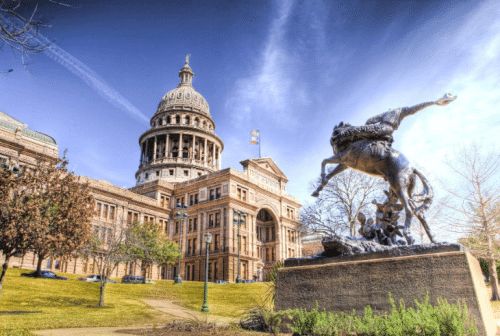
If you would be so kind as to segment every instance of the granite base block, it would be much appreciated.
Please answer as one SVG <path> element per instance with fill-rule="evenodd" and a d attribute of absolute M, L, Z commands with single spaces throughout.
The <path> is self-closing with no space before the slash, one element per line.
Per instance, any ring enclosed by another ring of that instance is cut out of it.
<path fill-rule="evenodd" d="M 365 255 L 362 260 L 339 260 L 339 258 L 308 258 L 301 261 L 294 260 L 285 264 L 285 268 L 279 270 L 275 302 L 275 310 L 299 308 L 313 309 L 317 302 L 320 309 L 330 311 L 351 313 L 354 308 L 359 314 L 363 312 L 365 306 L 370 305 L 375 312 L 387 312 L 391 310 L 388 293 L 398 302 L 403 299 L 407 307 L 415 307 L 414 300 L 423 301 L 428 293 L 432 304 L 437 304 L 437 297 L 446 298 L 450 304 L 464 299 L 471 315 L 475 315 L 480 335 L 496 336 L 497 328 L 491 307 L 489 293 L 486 288 L 478 261 L 468 251 L 442 252 L 404 256 L 386 257 L 379 255 L 372 259 Z"/>

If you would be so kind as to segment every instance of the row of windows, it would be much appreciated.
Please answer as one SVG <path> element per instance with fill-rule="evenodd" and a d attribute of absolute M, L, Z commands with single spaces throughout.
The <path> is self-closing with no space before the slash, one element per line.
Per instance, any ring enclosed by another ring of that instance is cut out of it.
<path fill-rule="evenodd" d="M 257 226 L 257 240 L 261 242 L 264 242 L 275 241 L 275 231 L 274 227 L 266 226 L 268 227 Z"/>
<path fill-rule="evenodd" d="M 259 258 L 266 262 L 274 262 L 276 259 L 276 249 L 273 247 L 265 247 L 267 248 L 262 247 L 258 247 L 257 250 L 258 258 Z"/>
<path fill-rule="evenodd" d="M 111 244 L 113 239 L 113 235 L 112 230 L 111 228 L 102 227 L 98 226 L 94 226 L 93 229 L 94 235 L 96 235 L 99 239 L 101 242 L 105 242 L 107 244 Z"/>
<path fill-rule="evenodd" d="M 197 116 L 193 119 L 188 115 L 183 116 L 179 115 L 173 116 L 167 116 L 164 118 L 156 118 L 153 122 L 153 126 L 170 125 L 174 124 L 181 125 L 185 125 L 199 127 L 203 129 L 213 130 L 213 125 L 205 120 L 200 121 L 200 120 Z"/>
<path fill-rule="evenodd" d="M 102 219 L 107 220 L 114 220 L 115 216 L 116 206 L 107 204 L 106 203 L 96 202 L 95 215 L 96 216 Z"/>

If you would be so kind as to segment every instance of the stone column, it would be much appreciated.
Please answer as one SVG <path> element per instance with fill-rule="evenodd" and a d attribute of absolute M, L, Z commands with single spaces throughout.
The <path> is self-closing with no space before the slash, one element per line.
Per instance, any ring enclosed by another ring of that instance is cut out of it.
<path fill-rule="evenodd" d="M 182 158 L 183 156 L 183 144 L 182 133 L 180 133 L 179 136 L 179 143 L 178 154 L 178 158 Z"/>
<path fill-rule="evenodd" d="M 170 157 L 166 155 L 170 155 L 170 151 L 171 153 L 169 146 L 169 134 L 166 134 L 165 150 L 164 157 Z"/>
<path fill-rule="evenodd" d="M 195 146 L 196 140 L 196 135 L 193 134 L 192 137 L 192 155 L 191 159 L 195 159 L 196 145 Z"/>
<path fill-rule="evenodd" d="M 215 143 L 216 142 L 212 143 L 212 164 L 215 168 L 215 156 L 216 148 Z"/>
<path fill-rule="evenodd" d="M 205 137 L 204 142 L 204 164 L 206 167 L 207 162 L 208 148 L 207 140 Z"/>
<path fill-rule="evenodd" d="M 232 207 L 228 207 L 228 211 L 227 215 L 228 219 L 227 233 L 228 233 L 227 245 L 228 251 L 229 253 L 233 253 L 234 242 L 233 241 L 233 233 L 234 229 L 233 220 L 233 209 L 230 208 Z"/>
<path fill-rule="evenodd" d="M 201 220 L 202 214 L 198 214 L 196 215 L 198 228 L 197 233 L 197 246 L 195 247 L 198 254 L 201 254 L 201 246 L 203 237 L 201 233 L 202 230 L 201 225 Z M 202 271 L 200 270 L 199 270 L 200 272 Z"/>
<path fill-rule="evenodd" d="M 141 143 L 141 155 L 140 164 L 144 164 L 145 158 L 145 144 L 143 143 Z"/>
<path fill-rule="evenodd" d="M 218 157 L 218 162 L 217 160 L 218 165 L 217 167 L 219 171 L 221 168 L 221 148 L 219 145 L 218 147 L 217 153 Z"/>
<path fill-rule="evenodd" d="M 156 159 L 157 143 L 157 138 L 156 134 L 154 138 L 153 151 L 153 161 L 157 160 Z"/>
<path fill-rule="evenodd" d="M 145 144 L 145 162 L 149 160 L 147 160 L 148 158 L 148 145 L 149 139 L 146 139 Z"/>

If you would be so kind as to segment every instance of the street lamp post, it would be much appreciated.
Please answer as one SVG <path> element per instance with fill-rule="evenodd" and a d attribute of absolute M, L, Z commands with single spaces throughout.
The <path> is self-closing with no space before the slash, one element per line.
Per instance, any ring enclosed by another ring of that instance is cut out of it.
<path fill-rule="evenodd" d="M 207 300 L 208 292 L 208 278 L 209 258 L 209 252 L 210 246 L 212 239 L 212 235 L 208 232 L 204 234 L 204 236 L 206 244 L 206 258 L 205 273 L 204 294 L 204 299 L 201 311 L 205 313 L 209 313 L 209 309 Z"/>
<path fill-rule="evenodd" d="M 175 218 L 179 220 L 180 222 L 180 230 L 179 235 L 180 233 L 179 244 L 179 252 L 180 256 L 179 258 L 178 265 L 177 276 L 174 281 L 174 284 L 182 284 L 181 269 L 182 247 L 182 240 L 183 224 L 184 220 L 187 220 L 188 216 L 187 212 L 188 206 L 187 204 L 182 205 L 179 203 L 177 203 L 176 208 L 178 210 L 175 216 Z"/>
<path fill-rule="evenodd" d="M 233 222 L 238 228 L 238 232 L 237 237 L 238 235 L 238 258 L 237 262 L 238 268 L 238 274 L 235 282 L 238 283 L 242 283 L 241 274 L 240 253 L 241 238 L 240 231 L 240 226 L 244 224 L 246 215 L 244 211 L 233 210 Z"/>

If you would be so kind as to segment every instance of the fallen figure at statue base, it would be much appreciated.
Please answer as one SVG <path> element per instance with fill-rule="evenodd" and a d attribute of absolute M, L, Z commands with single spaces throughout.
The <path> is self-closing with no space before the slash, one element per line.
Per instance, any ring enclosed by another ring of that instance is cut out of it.
<path fill-rule="evenodd" d="M 461 244 L 444 242 L 409 245 L 393 245 L 391 246 L 379 244 L 378 242 L 364 238 L 356 238 L 337 236 L 330 236 L 322 238 L 322 244 L 325 251 L 311 258 L 320 258 L 343 257 L 358 256 L 362 255 L 366 256 L 370 254 L 379 254 L 379 252 L 383 252 L 384 257 L 391 257 L 411 255 L 425 254 L 435 250 L 445 249 L 447 252 L 452 246 L 454 251 L 462 251 L 467 250 Z"/>

